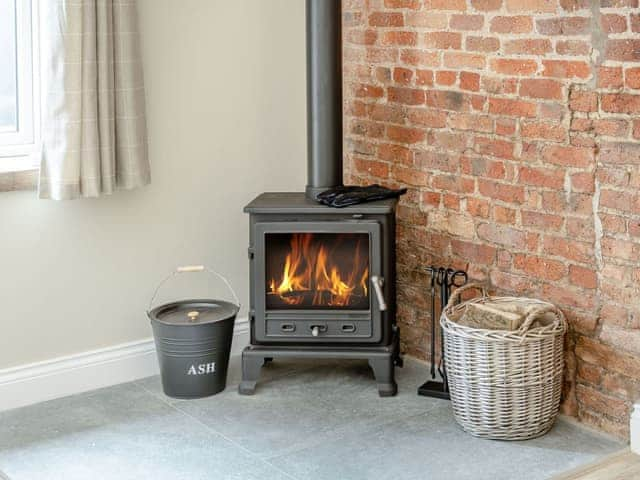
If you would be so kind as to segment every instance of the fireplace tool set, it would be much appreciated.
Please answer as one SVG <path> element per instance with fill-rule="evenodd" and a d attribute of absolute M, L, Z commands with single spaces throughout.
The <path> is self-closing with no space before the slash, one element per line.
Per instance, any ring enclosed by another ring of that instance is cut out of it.
<path fill-rule="evenodd" d="M 430 275 L 431 320 L 430 358 L 431 366 L 430 371 L 431 379 L 426 382 L 417 389 L 419 395 L 432 397 L 449 400 L 450 398 L 447 379 L 442 328 L 438 328 L 440 340 L 440 360 L 436 368 L 436 326 L 443 308 L 447 305 L 451 294 L 452 287 L 458 288 L 467 284 L 468 276 L 466 272 L 449 268 L 430 266 L 426 270 Z M 439 287 L 440 301 L 440 312 L 436 317 L 436 287 Z M 436 369 L 442 381 L 438 381 L 436 375 Z"/>

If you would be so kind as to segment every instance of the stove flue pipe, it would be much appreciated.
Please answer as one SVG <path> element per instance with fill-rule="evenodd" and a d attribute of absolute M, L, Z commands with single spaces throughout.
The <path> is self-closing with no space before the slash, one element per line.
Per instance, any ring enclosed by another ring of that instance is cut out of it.
<path fill-rule="evenodd" d="M 306 193 L 309 198 L 315 199 L 317 194 L 332 187 L 343 185 L 343 109 L 342 78 L 342 23 L 341 0 L 306 0 L 306 43 L 307 65 L 307 115 L 308 145 L 308 178 Z"/>

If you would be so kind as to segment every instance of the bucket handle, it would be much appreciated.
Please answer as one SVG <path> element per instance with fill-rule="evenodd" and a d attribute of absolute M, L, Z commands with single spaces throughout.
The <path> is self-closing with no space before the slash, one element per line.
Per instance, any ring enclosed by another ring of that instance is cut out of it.
<path fill-rule="evenodd" d="M 218 278 L 225 284 L 232 295 L 236 306 L 240 309 L 240 303 L 236 294 L 229 281 L 224 276 L 217 272 L 202 265 L 190 265 L 186 266 L 179 266 L 160 282 L 156 288 L 150 301 L 149 300 L 148 312 L 151 312 L 151 307 L 161 287 L 171 279 L 177 275 L 185 273 L 198 273 L 203 272 L 208 273 Z"/>

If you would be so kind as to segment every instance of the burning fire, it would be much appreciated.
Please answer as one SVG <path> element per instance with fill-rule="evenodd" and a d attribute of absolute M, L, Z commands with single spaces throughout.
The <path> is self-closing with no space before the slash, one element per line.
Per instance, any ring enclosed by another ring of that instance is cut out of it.
<path fill-rule="evenodd" d="M 272 278 L 269 283 L 269 294 L 278 295 L 281 301 L 289 305 L 300 305 L 310 301 L 311 305 L 316 306 L 345 307 L 350 305 L 354 296 L 366 297 L 368 293 L 368 254 L 363 255 L 361 241 L 357 241 L 353 256 L 353 260 L 346 272 L 337 262 L 336 256 L 321 242 L 313 241 L 313 233 L 291 234 L 290 250 L 285 259 L 281 279 Z"/>

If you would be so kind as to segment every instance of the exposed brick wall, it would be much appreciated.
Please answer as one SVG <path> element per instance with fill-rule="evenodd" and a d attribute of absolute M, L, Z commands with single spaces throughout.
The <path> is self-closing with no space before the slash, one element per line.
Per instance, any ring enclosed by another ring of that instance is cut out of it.
<path fill-rule="evenodd" d="M 630 403 L 640 398 L 640 13 L 637 0 L 344 0 L 347 156 L 346 180 L 352 183 L 375 183 L 410 187 L 399 208 L 398 299 L 405 351 L 426 358 L 430 317 L 424 266 L 446 264 L 468 269 L 474 279 L 488 281 L 497 292 L 540 297 L 563 307 L 572 327 L 567 339 L 567 374 L 563 409 L 588 423 L 623 437 L 627 435 Z"/>

